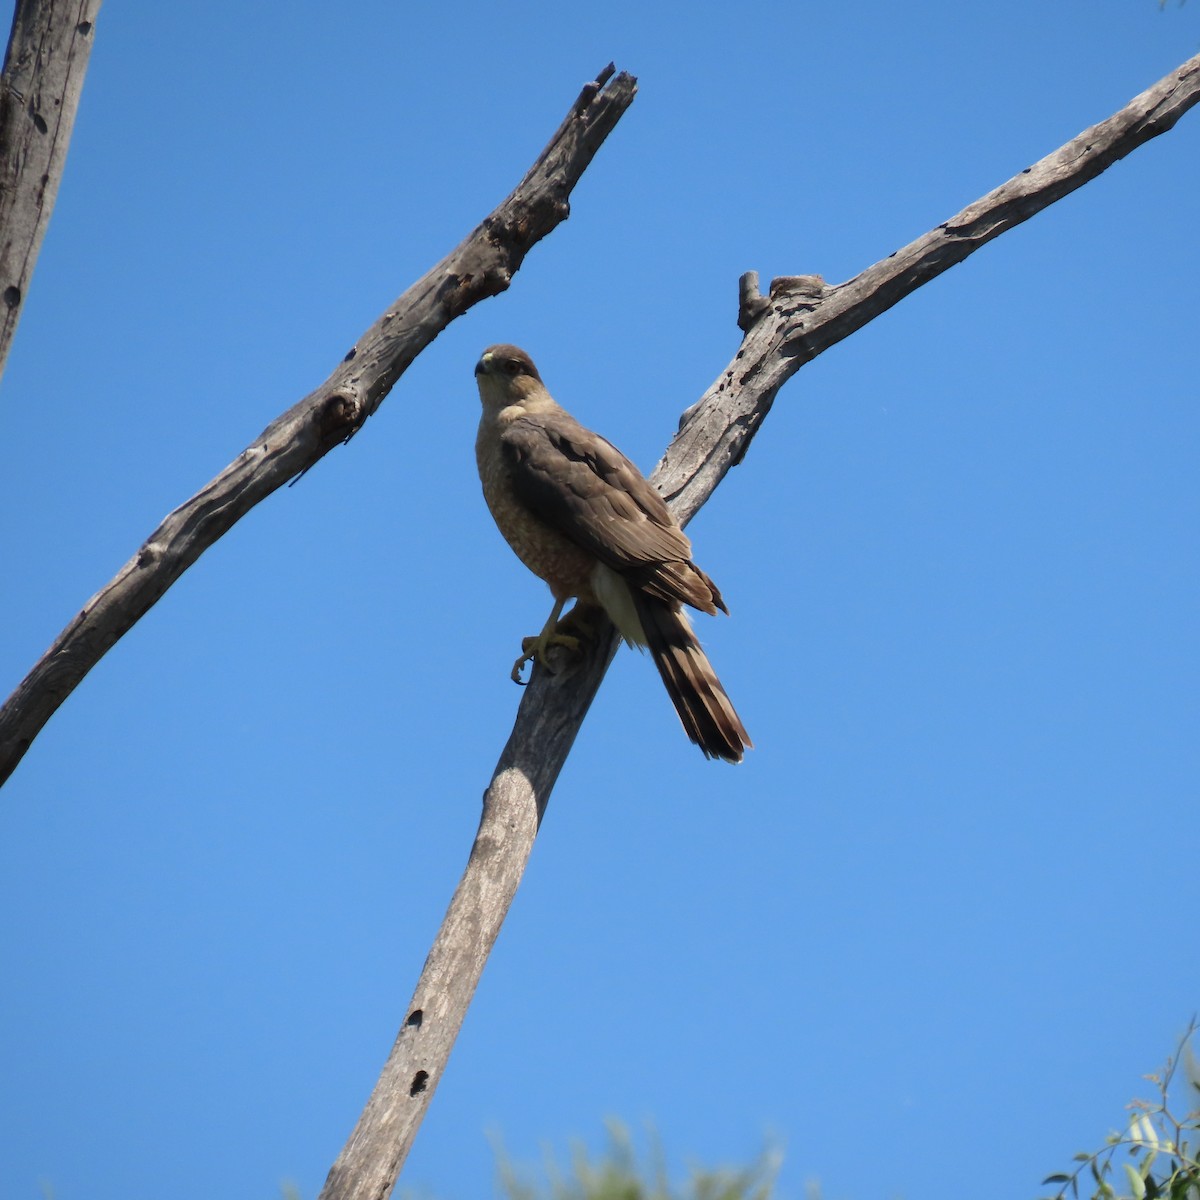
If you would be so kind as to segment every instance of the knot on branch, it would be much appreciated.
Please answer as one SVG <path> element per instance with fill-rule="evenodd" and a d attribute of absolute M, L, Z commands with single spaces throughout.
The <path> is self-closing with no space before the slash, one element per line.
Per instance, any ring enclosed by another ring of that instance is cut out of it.
<path fill-rule="evenodd" d="M 758 272 L 750 271 L 742 275 L 739 282 L 739 305 L 738 326 L 747 334 L 769 311 L 783 312 L 785 308 L 792 309 L 799 307 L 812 310 L 829 289 L 820 275 L 779 276 L 772 279 L 767 298 L 759 290 Z"/>
<path fill-rule="evenodd" d="M 366 417 L 366 409 L 356 397 L 344 391 L 330 393 L 320 404 L 315 415 L 315 422 L 321 447 L 326 450 L 336 444 L 348 441 L 360 428 Z"/>
<path fill-rule="evenodd" d="M 522 262 L 525 255 L 535 242 L 570 215 L 568 192 L 559 181 L 550 180 L 544 187 L 525 198 L 515 199 L 511 197 L 483 223 L 491 245 L 513 265 L 508 268 L 509 275 Z"/>
<path fill-rule="evenodd" d="M 771 302 L 780 303 L 796 301 L 803 307 L 811 308 L 826 295 L 828 286 L 820 275 L 783 276 L 774 278 L 771 283 L 769 293 Z"/>
<path fill-rule="evenodd" d="M 502 255 L 492 255 L 493 261 L 485 264 L 481 262 L 478 274 L 470 272 L 466 273 L 448 272 L 439 287 L 438 298 L 449 319 L 453 319 L 466 311 L 483 297 L 497 295 L 506 290 L 511 285 L 513 274 Z"/>

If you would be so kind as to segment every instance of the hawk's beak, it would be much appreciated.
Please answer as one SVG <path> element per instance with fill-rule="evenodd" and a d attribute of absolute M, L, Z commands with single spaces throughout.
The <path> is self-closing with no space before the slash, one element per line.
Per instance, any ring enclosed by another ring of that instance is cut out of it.
<path fill-rule="evenodd" d="M 492 357 L 490 353 L 485 353 L 476 364 L 474 373 L 477 376 L 489 373 L 491 366 L 491 359 Z"/>

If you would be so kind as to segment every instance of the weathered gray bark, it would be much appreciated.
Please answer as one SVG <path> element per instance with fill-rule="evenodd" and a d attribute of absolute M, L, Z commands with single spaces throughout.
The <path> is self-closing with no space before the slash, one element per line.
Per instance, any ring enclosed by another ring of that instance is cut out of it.
<path fill-rule="evenodd" d="M 255 505 L 356 433 L 419 353 L 455 318 L 483 299 L 506 290 L 529 250 L 569 215 L 568 196 L 606 137 L 635 98 L 636 81 L 625 72 L 614 77 L 612 65 L 586 86 L 546 148 L 512 194 L 450 254 L 400 296 L 361 338 L 324 383 L 278 418 L 216 478 L 169 515 L 114 578 L 84 606 L 0 709 L 0 785 L 8 778 L 48 719 L 89 671 L 196 559 Z"/>
<path fill-rule="evenodd" d="M 0 375 L 3 372 L 40 248 L 57 195 L 93 41 L 94 25 L 101 0 L 17 0 L 9 43 L 0 80 Z"/>
<path fill-rule="evenodd" d="M 547 800 L 617 644 L 611 630 L 588 647 L 585 669 L 556 676 L 538 669 L 526 691 L 526 701 L 483 799 L 483 812 L 469 860 L 428 957 L 389 1058 L 361 1116 L 329 1174 L 318 1200 L 383 1200 L 390 1194 L 442 1075 L 480 977 L 528 861 Z"/>
<path fill-rule="evenodd" d="M 740 461 L 782 386 L 800 367 L 986 243 L 1087 182 L 1142 143 L 1167 130 L 1200 99 L 1200 58 L 1195 57 L 1120 110 L 915 241 L 841 285 L 827 285 L 816 275 L 777 279 L 763 298 L 753 272 L 741 280 L 739 322 L 745 336 L 734 358 L 700 400 L 682 416 L 680 428 L 652 477 L 684 524 L 701 508 L 731 466 Z M 537 668 L 524 694 L 512 732 L 483 799 L 483 815 L 469 861 L 425 965 L 396 1042 L 359 1122 L 331 1171 L 318 1200 L 383 1200 L 388 1196 L 448 1060 L 450 1050 L 525 867 L 551 791 L 614 652 L 615 639 L 610 627 L 579 661 L 559 656 L 553 673 Z"/>

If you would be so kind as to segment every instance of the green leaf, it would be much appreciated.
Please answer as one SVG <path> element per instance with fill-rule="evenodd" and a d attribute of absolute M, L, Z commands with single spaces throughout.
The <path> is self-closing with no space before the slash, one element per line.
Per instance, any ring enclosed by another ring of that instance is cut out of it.
<path fill-rule="evenodd" d="M 1146 1194 L 1146 1185 L 1140 1174 L 1132 1164 L 1124 1163 L 1122 1165 L 1126 1173 L 1134 1200 L 1145 1200 Z"/>
<path fill-rule="evenodd" d="M 1060 1173 L 1056 1173 L 1048 1176 L 1042 1181 L 1042 1185 L 1062 1183 L 1070 1183 L 1071 1175 Z"/>

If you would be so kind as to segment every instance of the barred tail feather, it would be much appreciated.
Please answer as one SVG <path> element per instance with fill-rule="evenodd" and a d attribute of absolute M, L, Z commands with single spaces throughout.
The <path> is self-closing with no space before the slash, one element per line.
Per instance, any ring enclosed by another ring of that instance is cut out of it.
<path fill-rule="evenodd" d="M 745 750 L 753 747 L 750 738 L 692 630 L 686 616 L 677 603 L 670 604 L 635 591 L 633 595 L 649 649 L 668 693 L 690 740 L 699 746 L 705 756 L 736 763 L 741 761 Z"/>

